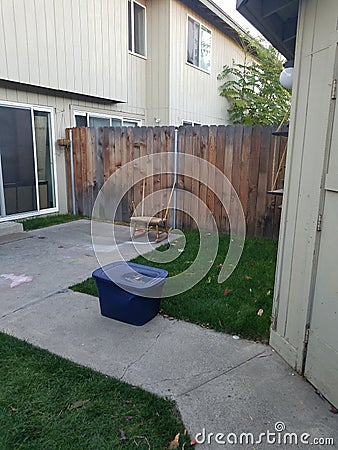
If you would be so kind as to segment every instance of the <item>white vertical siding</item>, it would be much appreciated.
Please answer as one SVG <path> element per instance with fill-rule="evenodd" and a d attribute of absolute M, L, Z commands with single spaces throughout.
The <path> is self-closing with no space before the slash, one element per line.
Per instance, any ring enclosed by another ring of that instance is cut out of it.
<path fill-rule="evenodd" d="M 169 39 L 170 31 L 169 27 L 170 21 L 170 7 L 171 1 L 148 0 L 147 5 L 148 39 L 148 47 L 147 51 L 148 55 L 147 68 L 146 90 L 147 94 L 147 124 L 156 126 L 155 117 L 160 119 L 159 125 L 165 125 L 169 123 L 169 90 L 170 44 Z"/>
<path fill-rule="evenodd" d="M 119 104 L 109 105 L 86 99 L 72 99 L 66 96 L 58 95 L 58 96 L 45 93 L 29 92 L 22 87 L 19 89 L 1 87 L 0 81 L 0 105 L 2 101 L 53 108 L 54 112 L 54 120 L 53 127 L 55 139 L 64 137 L 66 128 L 74 126 L 74 111 L 79 111 L 90 112 L 98 114 L 109 114 L 131 119 L 142 120 L 145 124 L 145 111 L 144 107 L 145 99 L 145 91 L 142 87 L 138 93 L 136 87 L 134 91 L 134 105 L 128 104 Z M 64 150 L 56 145 L 56 165 L 58 177 L 58 188 L 59 207 L 61 212 L 67 212 L 66 177 L 65 167 Z M 141 77 L 145 84 L 145 60 L 134 56 L 130 55 L 130 63 L 134 68 L 135 79 L 130 79 L 127 83 L 135 83 L 137 77 Z"/>
<path fill-rule="evenodd" d="M 312 300 L 312 284 L 316 269 L 315 262 L 318 241 L 317 222 L 321 201 L 322 180 L 326 148 L 332 83 L 338 37 L 337 25 L 338 7 L 336 0 L 328 0 L 327 8 L 322 8 L 318 0 L 301 1 L 295 61 L 296 61 L 287 160 L 287 168 L 285 185 L 275 288 L 274 311 L 277 326 L 271 335 L 271 344 L 297 370 L 302 370 L 305 332 Z"/>
<path fill-rule="evenodd" d="M 4 71 L 5 67 L 0 66 L 0 77 L 3 73 L 6 79 L 10 74 L 14 79 L 18 80 L 19 76 L 18 64 L 17 49 L 17 37 L 15 27 L 15 17 L 13 5 L 13 2 L 9 0 L 5 0 L 0 3 L 2 17 L 2 21 L 4 36 L 4 42 L 5 44 L 4 49 L 5 53 L 0 55 L 0 61 L 6 60 L 7 64 L 6 65 L 7 72 L 3 72 Z M 24 36 L 25 41 L 28 36 Z"/>
<path fill-rule="evenodd" d="M 242 62 L 244 54 L 242 49 L 233 41 L 223 34 L 201 17 L 197 16 L 177 0 L 172 0 L 170 19 L 171 26 L 170 33 L 170 83 L 170 122 L 175 125 L 181 124 L 183 119 L 199 122 L 203 124 L 223 124 L 227 122 L 227 101 L 219 95 L 219 87 L 220 83 L 217 79 L 217 75 L 221 72 L 225 64 L 232 65 L 233 61 Z M 187 64 L 187 18 L 189 14 L 212 31 L 211 68 L 210 74 L 197 68 Z"/>
<path fill-rule="evenodd" d="M 3 62 L 0 66 L 0 79 L 23 83 L 120 101 L 127 101 L 127 90 L 126 77 L 128 50 L 127 43 L 127 2 L 122 0 L 2 0 L 0 4 L 0 58 Z"/>

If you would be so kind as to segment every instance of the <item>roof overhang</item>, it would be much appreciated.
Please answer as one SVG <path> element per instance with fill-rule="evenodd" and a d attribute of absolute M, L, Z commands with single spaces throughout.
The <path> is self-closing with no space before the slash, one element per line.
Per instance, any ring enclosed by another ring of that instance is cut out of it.
<path fill-rule="evenodd" d="M 283 55 L 289 60 L 294 59 L 299 5 L 300 0 L 237 0 L 237 10 Z"/>

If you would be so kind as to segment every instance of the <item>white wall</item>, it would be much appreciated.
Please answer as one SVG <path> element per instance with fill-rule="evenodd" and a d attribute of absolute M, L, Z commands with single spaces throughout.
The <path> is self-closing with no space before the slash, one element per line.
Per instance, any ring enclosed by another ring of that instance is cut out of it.
<path fill-rule="evenodd" d="M 327 0 L 324 9 L 320 0 L 302 0 L 300 7 L 300 17 L 298 29 L 295 63 L 295 78 L 293 88 L 292 108 L 286 167 L 286 173 L 276 279 L 273 316 L 274 322 L 270 344 L 297 370 L 302 371 L 304 345 L 306 328 L 310 315 L 318 240 L 317 221 L 320 208 L 326 146 L 332 85 L 338 37 L 337 25 L 338 7 L 336 0 Z"/>
<path fill-rule="evenodd" d="M 204 124 L 227 124 L 227 110 L 228 104 L 224 97 L 219 96 L 219 87 L 221 82 L 216 79 L 225 64 L 232 66 L 233 62 L 239 63 L 243 62 L 244 54 L 240 46 L 219 31 L 205 20 L 192 12 L 177 0 L 172 0 L 170 15 L 171 24 L 170 31 L 170 123 L 174 125 L 181 125 L 183 120 L 195 121 Z M 198 68 L 187 64 L 187 20 L 188 14 L 195 18 L 212 31 L 211 73 L 206 73 Z"/>
<path fill-rule="evenodd" d="M 22 88 L 18 89 L 1 87 L 0 82 L 0 105 L 2 101 L 17 104 L 46 107 L 52 108 L 54 113 L 53 131 L 56 140 L 65 136 L 65 129 L 74 126 L 74 111 L 81 111 L 118 116 L 131 119 L 144 120 L 144 106 L 141 104 L 135 106 L 127 104 L 121 104 L 113 105 L 96 102 L 84 99 L 80 100 L 72 99 L 66 96 L 62 96 L 49 94 L 40 94 L 28 91 Z M 65 150 L 54 142 L 56 151 L 56 163 L 57 173 L 59 206 L 60 212 L 67 212 L 66 182 L 65 161 L 64 154 Z M 130 55 L 131 64 L 138 64 L 141 60 Z M 140 95 L 145 95 L 143 89 Z"/>
<path fill-rule="evenodd" d="M 0 0 L 0 79 L 24 83 L 114 100 L 127 101 L 127 87 L 126 83 L 128 47 L 127 38 L 127 2 L 119 0 Z"/>

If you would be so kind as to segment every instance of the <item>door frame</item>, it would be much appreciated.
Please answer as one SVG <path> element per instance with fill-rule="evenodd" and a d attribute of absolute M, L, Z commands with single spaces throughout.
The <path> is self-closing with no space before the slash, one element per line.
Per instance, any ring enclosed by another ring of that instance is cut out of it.
<path fill-rule="evenodd" d="M 30 110 L 33 141 L 34 163 L 36 191 L 37 207 L 38 207 L 36 211 L 25 212 L 2 216 L 0 216 L 0 222 L 21 219 L 43 215 L 50 213 L 54 213 L 59 211 L 58 184 L 57 178 L 56 157 L 54 123 L 55 125 L 55 115 L 53 107 L 16 102 L 4 101 L 0 100 L 0 106 L 29 110 Z M 52 173 L 54 184 L 54 188 L 55 206 L 51 208 L 40 209 L 39 200 L 38 178 L 37 173 L 37 154 L 34 123 L 34 111 L 46 112 L 50 114 L 50 139 L 52 163 Z"/>
<path fill-rule="evenodd" d="M 302 361 L 301 374 L 304 375 L 305 371 L 309 337 L 309 332 L 311 328 L 313 310 L 314 308 L 315 292 L 318 269 L 320 247 L 322 234 L 321 233 L 322 219 L 324 211 L 326 198 L 326 192 L 325 183 L 328 172 L 329 162 L 331 149 L 335 115 L 337 106 L 337 94 L 331 96 L 330 103 L 324 155 L 324 161 L 321 179 L 320 196 L 318 212 L 318 216 L 317 231 L 315 240 L 311 279 L 309 300 L 306 317 L 306 325 L 304 339 L 304 343 L 302 351 Z M 334 82 L 337 82 L 338 78 L 338 41 L 333 49 L 334 67 L 332 75 L 332 89 Z"/>

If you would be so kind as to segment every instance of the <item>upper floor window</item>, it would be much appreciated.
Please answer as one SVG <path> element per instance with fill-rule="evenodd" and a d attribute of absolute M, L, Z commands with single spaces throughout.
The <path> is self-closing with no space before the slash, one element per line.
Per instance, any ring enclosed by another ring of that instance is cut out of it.
<path fill-rule="evenodd" d="M 187 54 L 187 62 L 209 72 L 211 64 L 211 31 L 203 25 L 197 21 L 190 17 L 188 17 L 188 31 Z"/>
<path fill-rule="evenodd" d="M 146 12 L 145 7 L 133 0 L 128 0 L 128 45 L 129 51 L 142 56 L 146 56 Z"/>

